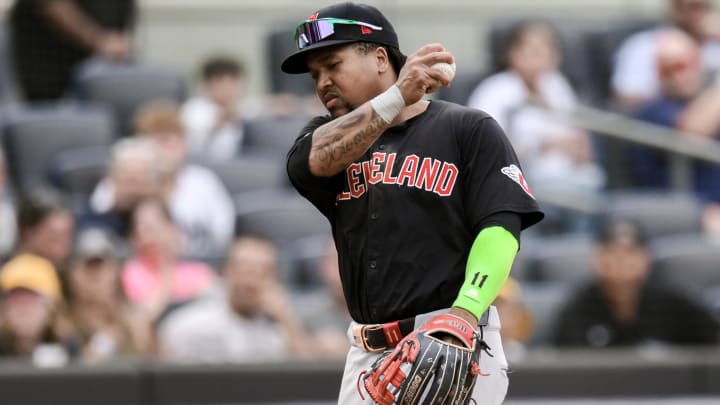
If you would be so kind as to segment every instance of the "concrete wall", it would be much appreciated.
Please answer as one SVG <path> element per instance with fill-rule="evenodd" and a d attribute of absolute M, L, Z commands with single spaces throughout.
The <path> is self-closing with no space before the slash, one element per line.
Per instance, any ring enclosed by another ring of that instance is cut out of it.
<path fill-rule="evenodd" d="M 5 404 L 41 405 L 54 404 L 95 405 L 191 405 L 299 403 L 311 404 L 334 403 L 342 374 L 342 364 L 335 362 L 203 365 L 175 365 L 155 363 L 122 363 L 84 367 L 77 365 L 56 369 L 37 369 L 5 360 L 0 365 L 0 401 Z M 548 351 L 530 352 L 524 360 L 511 366 L 509 402 L 520 399 L 632 398 L 637 400 L 655 398 L 684 397 L 702 397 L 720 404 L 720 387 L 717 382 L 720 371 L 720 360 L 717 349 L 711 347 L 704 350 L 656 347 L 643 350 Z"/>

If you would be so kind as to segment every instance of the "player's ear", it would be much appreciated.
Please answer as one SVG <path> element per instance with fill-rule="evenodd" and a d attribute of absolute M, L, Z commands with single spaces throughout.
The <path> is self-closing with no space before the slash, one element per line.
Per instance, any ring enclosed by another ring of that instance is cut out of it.
<path fill-rule="evenodd" d="M 390 69 L 392 69 L 387 49 L 381 46 L 379 46 L 375 49 L 376 65 L 377 63 L 378 73 L 383 73 Z"/>

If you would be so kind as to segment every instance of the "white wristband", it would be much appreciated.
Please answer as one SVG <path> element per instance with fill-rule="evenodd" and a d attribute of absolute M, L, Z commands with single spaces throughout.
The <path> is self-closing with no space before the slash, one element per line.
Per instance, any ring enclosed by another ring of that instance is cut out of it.
<path fill-rule="evenodd" d="M 405 106 L 405 101 L 399 89 L 396 85 L 392 85 L 388 90 L 373 98 L 370 102 L 372 107 L 375 111 L 386 123 L 390 123 L 402 110 Z"/>

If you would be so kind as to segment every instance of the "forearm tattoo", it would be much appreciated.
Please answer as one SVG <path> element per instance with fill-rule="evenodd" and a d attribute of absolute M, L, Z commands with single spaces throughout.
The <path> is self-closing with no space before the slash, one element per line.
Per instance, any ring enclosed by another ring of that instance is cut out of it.
<path fill-rule="evenodd" d="M 312 151 L 316 160 L 320 165 L 322 170 L 341 170 L 361 156 L 378 137 L 387 124 L 371 107 L 368 112 L 358 109 L 351 113 L 332 121 L 316 130 L 313 136 L 313 142 Z"/>

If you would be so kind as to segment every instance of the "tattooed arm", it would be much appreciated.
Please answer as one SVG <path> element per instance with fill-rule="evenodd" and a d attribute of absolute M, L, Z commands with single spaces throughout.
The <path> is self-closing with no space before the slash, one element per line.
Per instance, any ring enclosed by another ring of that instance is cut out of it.
<path fill-rule="evenodd" d="M 357 109 L 330 122 L 320 127 L 313 133 L 312 146 L 309 159 L 309 167 L 313 175 L 320 176 L 331 176 L 340 172 L 359 157 L 364 154 L 377 138 L 390 126 L 375 112 L 370 103 L 365 103 Z"/>
<path fill-rule="evenodd" d="M 387 128 L 422 112 L 428 105 L 422 98 L 425 94 L 433 92 L 440 86 L 449 86 L 450 78 L 440 71 L 429 68 L 436 62 L 454 62 L 453 57 L 439 44 L 428 44 L 408 57 L 395 82 L 406 106 L 392 123 L 387 123 L 373 108 L 371 102 L 366 102 L 354 110 L 331 121 L 317 128 L 312 136 L 312 146 L 309 159 L 309 170 L 315 176 L 329 177 L 339 173 L 365 153 Z"/>

